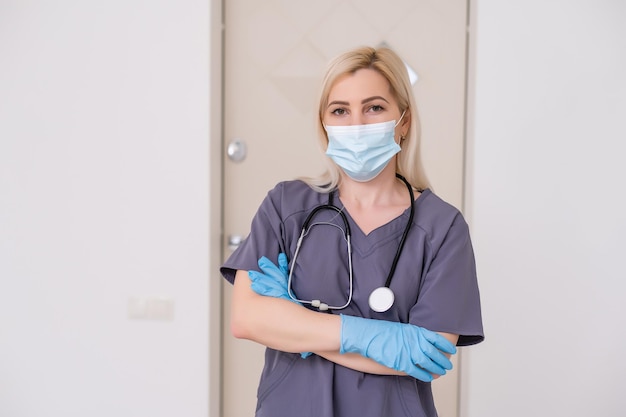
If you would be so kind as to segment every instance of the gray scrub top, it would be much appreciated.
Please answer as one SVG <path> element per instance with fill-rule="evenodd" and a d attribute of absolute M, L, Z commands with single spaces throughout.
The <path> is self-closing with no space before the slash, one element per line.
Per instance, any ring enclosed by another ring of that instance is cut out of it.
<path fill-rule="evenodd" d="M 344 314 L 413 324 L 430 330 L 460 335 L 457 345 L 464 346 L 481 342 L 484 338 L 474 256 L 467 224 L 458 210 L 442 200 L 429 190 L 424 190 L 414 204 L 414 218 L 390 285 L 395 295 L 395 302 L 388 312 L 378 313 L 369 308 L 368 297 L 372 290 L 384 285 L 409 217 L 409 209 L 396 218 L 365 235 L 344 209 L 351 232 L 354 283 L 352 303 L 343 310 L 332 310 L 327 314 Z M 268 348 L 258 390 L 257 417 L 368 417 L 437 416 L 433 401 L 431 385 L 408 376 L 385 376 L 362 373 L 335 364 L 315 355 L 303 359 L 297 354 L 283 352 Z M 264 255 L 275 263 L 279 252 L 286 253 L 294 273 L 292 288 L 298 298 L 304 300 L 319 299 L 330 305 L 342 306 L 349 296 L 349 284 L 347 248 L 342 229 L 346 226 L 334 210 L 322 210 L 316 216 L 303 243 L 295 265 L 291 262 L 304 221 L 313 208 L 328 203 L 328 194 L 318 193 L 301 181 L 280 182 L 268 193 L 253 219 L 250 234 L 222 266 L 221 273 L 232 284 L 237 270 L 258 270 L 257 260 Z M 334 204 L 341 208 L 341 203 L 335 195 Z"/>

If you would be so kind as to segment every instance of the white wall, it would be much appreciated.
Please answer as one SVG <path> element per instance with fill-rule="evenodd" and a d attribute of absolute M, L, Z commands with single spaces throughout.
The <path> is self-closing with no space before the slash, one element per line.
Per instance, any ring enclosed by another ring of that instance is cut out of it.
<path fill-rule="evenodd" d="M 623 262 L 626 255 L 626 199 L 624 195 L 626 132 L 626 2 L 601 0 L 503 2 L 499 0 L 481 0 L 471 3 L 475 14 L 473 115 L 470 130 L 473 141 L 469 149 L 468 208 L 478 260 L 486 337 L 484 344 L 467 350 L 463 376 L 463 415 L 472 417 L 561 416 L 622 416 L 626 407 L 625 320 L 626 269 Z"/>
<path fill-rule="evenodd" d="M 217 203 L 211 199 L 219 185 L 218 142 L 219 124 L 208 117 L 219 98 L 208 74 L 219 71 L 219 63 L 208 61 L 218 20 L 205 1 L 119 1 L 99 2 L 30 0 L 0 2 L 0 416 L 195 416 L 216 415 L 216 402 L 209 399 L 217 369 L 209 370 L 209 353 L 215 354 L 207 329 L 219 325 L 214 287 L 219 239 Z M 504 2 L 497 0 L 472 2 L 474 16 L 473 63 L 475 81 L 468 153 L 467 209 L 478 259 L 487 341 L 464 351 L 462 414 L 467 417 L 620 415 L 625 406 L 626 368 L 622 360 L 626 345 L 623 327 L 625 286 L 623 265 L 626 204 L 622 195 L 626 103 L 625 2 L 604 0 Z M 168 296 L 175 302 L 173 321 L 130 320 L 126 315 L 129 297 Z"/>
<path fill-rule="evenodd" d="M 218 268 L 209 259 L 209 219 L 216 216 L 209 202 L 209 82 L 209 2 L 188 0 L 60 1 L 0 1 L 0 416 L 207 416 L 209 408 L 209 273 Z M 165 296 L 175 303 L 173 320 L 130 320 L 126 314 L 130 297 Z"/>

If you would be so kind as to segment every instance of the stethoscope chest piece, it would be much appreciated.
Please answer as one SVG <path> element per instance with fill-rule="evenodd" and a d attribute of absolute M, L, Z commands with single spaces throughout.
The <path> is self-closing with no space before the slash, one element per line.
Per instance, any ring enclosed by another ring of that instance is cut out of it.
<path fill-rule="evenodd" d="M 372 310 L 380 313 L 385 312 L 390 309 L 394 302 L 395 297 L 393 292 L 390 288 L 386 287 L 379 287 L 372 291 L 369 297 L 369 305 Z"/>

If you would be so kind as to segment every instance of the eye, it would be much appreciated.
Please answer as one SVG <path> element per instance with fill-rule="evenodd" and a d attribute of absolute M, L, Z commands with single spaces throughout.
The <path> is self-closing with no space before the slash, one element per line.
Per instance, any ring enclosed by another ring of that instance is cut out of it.
<path fill-rule="evenodd" d="M 384 110 L 384 107 L 380 105 L 376 104 L 371 106 L 368 108 L 368 111 L 376 113 L 380 112 Z"/>
<path fill-rule="evenodd" d="M 338 116 L 341 116 L 346 114 L 346 110 L 342 108 L 337 108 L 333 110 L 332 109 L 331 114 Z"/>

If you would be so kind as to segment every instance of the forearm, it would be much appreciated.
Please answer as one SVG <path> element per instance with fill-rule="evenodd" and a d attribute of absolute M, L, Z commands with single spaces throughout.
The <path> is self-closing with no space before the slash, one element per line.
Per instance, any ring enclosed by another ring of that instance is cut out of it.
<path fill-rule="evenodd" d="M 271 348 L 287 352 L 324 352 L 319 355 L 349 368 L 373 374 L 398 375 L 403 373 L 392 371 L 389 366 L 424 381 L 433 380 L 427 372 L 442 374 L 453 365 L 442 353 L 454 353 L 455 335 L 442 336 L 426 329 L 406 324 L 314 312 L 293 302 L 284 294 L 286 262 L 279 256 L 279 268 L 264 257 L 258 261 L 263 273 L 242 271 L 237 272 L 234 285 L 231 328 L 234 336 L 254 341 Z M 398 353 L 385 351 L 388 336 L 398 345 Z M 354 355 L 340 355 L 340 346 L 343 353 L 352 352 L 361 354 L 378 362 Z M 423 346 L 434 346 L 443 351 L 423 350 Z M 344 342 L 345 330 L 348 335 Z M 370 352 L 370 342 L 374 348 Z"/>
<path fill-rule="evenodd" d="M 406 375 L 406 374 L 384 366 L 373 360 L 365 357 L 361 355 L 352 353 L 340 354 L 339 351 L 329 351 L 323 352 L 315 352 L 317 355 L 342 366 L 361 372 L 379 375 Z"/>
<path fill-rule="evenodd" d="M 340 332 L 340 321 L 338 316 L 314 312 L 287 300 L 270 297 L 260 296 L 249 289 L 250 282 L 245 271 L 238 271 L 233 294 L 231 329 L 235 337 L 251 340 L 272 348 L 284 351 L 297 353 L 313 351 L 328 360 L 351 369 L 372 374 L 388 374 L 403 375 L 402 373 L 386 367 L 372 360 L 357 354 L 339 354 Z"/>
<path fill-rule="evenodd" d="M 231 322 L 231 331 L 235 337 L 254 341 L 274 349 L 295 353 L 309 351 L 339 351 L 341 326 L 340 316 L 314 312 L 287 300 L 261 296 L 252 291 L 247 271 L 238 271 L 235 280 L 233 294 Z"/>

